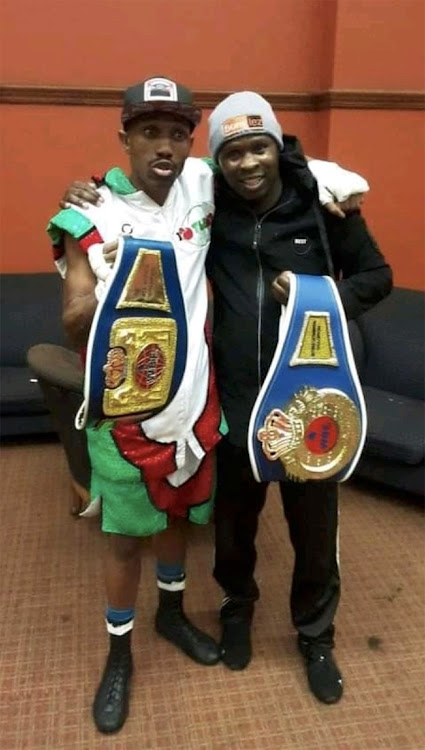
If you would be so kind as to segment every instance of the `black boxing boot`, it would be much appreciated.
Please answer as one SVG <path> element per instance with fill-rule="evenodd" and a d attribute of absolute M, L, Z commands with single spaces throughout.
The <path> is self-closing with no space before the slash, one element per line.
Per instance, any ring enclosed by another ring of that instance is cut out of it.
<path fill-rule="evenodd" d="M 251 630 L 254 611 L 254 603 L 226 597 L 220 611 L 220 620 L 222 624 L 222 635 L 221 640 L 222 660 L 229 669 L 236 670 L 241 670 L 247 667 L 251 660 L 252 656 Z"/>
<path fill-rule="evenodd" d="M 155 628 L 158 633 L 176 646 L 197 663 L 205 665 L 215 665 L 220 659 L 220 648 L 213 638 L 200 630 L 189 621 L 183 610 L 183 591 L 170 591 L 159 588 L 159 603 L 155 620 Z"/>
<path fill-rule="evenodd" d="M 133 668 L 130 640 L 131 631 L 122 636 L 110 635 L 110 650 L 101 680 L 93 704 L 93 716 L 97 729 L 103 733 L 110 733 L 117 732 L 123 725 L 128 715 L 129 705 L 130 684 Z"/>

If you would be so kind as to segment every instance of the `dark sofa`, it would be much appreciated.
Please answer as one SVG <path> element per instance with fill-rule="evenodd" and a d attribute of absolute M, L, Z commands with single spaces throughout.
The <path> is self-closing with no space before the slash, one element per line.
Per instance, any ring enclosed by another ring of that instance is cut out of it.
<path fill-rule="evenodd" d="M 364 393 L 368 414 L 368 426 L 365 448 L 355 472 L 356 476 L 376 481 L 403 491 L 423 495 L 425 486 L 425 406 L 424 401 L 425 373 L 425 294 L 420 291 L 398 288 L 394 288 L 390 295 L 377 306 L 350 323 L 350 332 L 358 370 Z"/>
<path fill-rule="evenodd" d="M 422 495 L 425 487 L 424 384 L 424 311 L 425 293 L 395 287 L 389 297 L 349 325 L 353 348 L 368 410 L 368 426 L 366 444 L 354 476 L 372 480 L 400 490 Z M 43 274 L 2 275 L 1 280 L 1 437 L 56 432 L 62 438 L 74 478 L 85 487 L 89 472 L 87 457 L 73 454 L 85 451 L 84 433 L 75 434 L 72 416 L 81 400 L 82 376 L 76 355 L 51 347 L 34 347 L 35 343 L 67 346 L 61 323 L 61 279 L 57 273 Z M 50 360 L 58 356 L 55 377 L 51 378 Z M 31 348 L 32 370 L 27 366 L 27 353 Z M 64 370 L 64 363 L 70 361 L 69 379 Z M 55 416 L 52 421 L 47 403 Z"/>
<path fill-rule="evenodd" d="M 42 342 L 63 345 L 67 344 L 63 331 L 61 320 L 62 283 L 58 272 L 50 273 L 18 274 L 1 274 L 0 279 L 0 323 L 1 345 L 0 380 L 0 433 L 2 438 L 55 432 L 52 420 L 36 378 L 27 365 L 27 352 L 32 345 Z"/>

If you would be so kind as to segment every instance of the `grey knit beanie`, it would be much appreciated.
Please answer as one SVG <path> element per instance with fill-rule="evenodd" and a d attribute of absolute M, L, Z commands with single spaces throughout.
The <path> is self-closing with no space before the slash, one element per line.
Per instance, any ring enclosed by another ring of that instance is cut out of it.
<path fill-rule="evenodd" d="M 269 103 L 260 95 L 254 92 L 246 91 L 232 94 L 218 104 L 209 117 L 209 147 L 212 155 L 216 161 L 219 151 L 223 144 L 231 139 L 247 135 L 266 134 L 274 138 L 281 150 L 283 147 L 282 130 Z"/>

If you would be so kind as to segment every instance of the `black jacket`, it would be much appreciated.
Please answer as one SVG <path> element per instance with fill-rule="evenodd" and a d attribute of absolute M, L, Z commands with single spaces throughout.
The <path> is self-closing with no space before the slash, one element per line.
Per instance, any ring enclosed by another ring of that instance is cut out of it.
<path fill-rule="evenodd" d="M 221 403 L 229 425 L 229 440 L 236 445 L 245 446 L 250 414 L 256 397 L 268 370 L 277 341 L 278 326 L 281 308 L 271 295 L 271 283 L 278 274 L 287 269 L 299 274 L 333 275 L 336 280 L 347 318 L 356 317 L 387 295 L 392 287 L 392 273 L 359 212 L 354 212 L 343 219 L 333 216 L 320 207 L 316 184 L 295 137 L 286 136 L 281 159 L 281 171 L 284 188 L 278 204 L 262 216 L 257 216 L 247 203 L 230 190 L 221 176 L 217 176 L 216 211 L 207 265 L 208 274 L 212 284 L 214 305 L 214 355 Z"/>

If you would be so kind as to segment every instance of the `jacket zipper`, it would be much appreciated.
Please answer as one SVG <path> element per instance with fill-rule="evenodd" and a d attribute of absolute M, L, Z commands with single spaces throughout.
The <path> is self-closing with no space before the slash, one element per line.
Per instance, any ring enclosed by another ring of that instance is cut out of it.
<path fill-rule="evenodd" d="M 257 373 L 258 391 L 261 387 L 261 366 L 262 362 L 261 355 L 262 329 L 262 315 L 264 295 L 264 276 L 259 251 L 259 246 L 262 226 L 260 221 L 256 215 L 252 248 L 255 253 L 259 273 L 258 274 L 256 289 L 256 293 L 258 309 L 257 338 Z"/>
<path fill-rule="evenodd" d="M 264 274 L 259 251 L 263 221 L 271 214 L 275 211 L 279 210 L 285 203 L 285 201 L 273 207 L 260 218 L 257 215 L 253 210 L 249 208 L 239 199 L 239 204 L 253 216 L 255 221 L 253 239 L 251 248 L 255 253 L 259 275 L 257 282 L 256 290 L 258 309 L 257 340 L 257 368 L 258 390 L 259 392 L 262 386 L 261 367 L 262 362 L 261 353 L 262 331 L 262 318 L 264 295 Z M 334 277 L 332 263 L 329 248 L 324 242 L 329 269 L 329 274 Z M 318 217 L 319 231 L 323 242 L 323 234 L 324 224 L 320 222 Z M 317 211 L 316 217 L 319 215 Z"/>
<path fill-rule="evenodd" d="M 256 287 L 256 291 L 258 310 L 257 339 L 257 369 L 258 391 L 261 389 L 262 384 L 261 369 L 262 362 L 261 353 L 262 331 L 262 318 L 264 294 L 264 279 L 263 268 L 261 262 L 259 250 L 261 235 L 263 221 L 271 214 L 275 211 L 279 210 L 285 203 L 285 201 L 273 207 L 260 218 L 257 215 L 252 209 L 248 208 L 244 202 L 237 198 L 237 201 L 244 210 L 249 212 L 253 217 L 255 222 L 253 239 L 251 248 L 255 253 L 259 275 Z"/>

